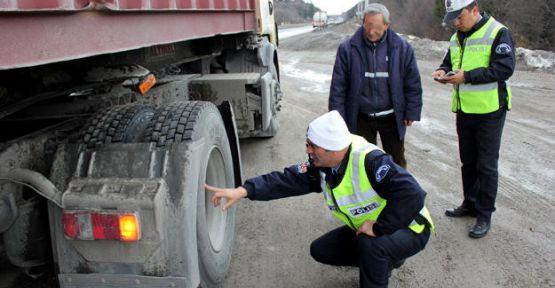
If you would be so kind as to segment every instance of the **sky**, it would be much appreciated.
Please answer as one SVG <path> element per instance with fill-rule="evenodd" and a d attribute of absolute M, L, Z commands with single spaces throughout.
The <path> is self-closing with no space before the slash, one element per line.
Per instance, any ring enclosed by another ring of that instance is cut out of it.
<path fill-rule="evenodd" d="M 340 14 L 344 12 L 353 7 L 356 3 L 362 1 L 360 0 L 305 0 L 305 2 L 311 2 L 316 6 L 322 10 L 327 12 L 329 14 Z"/>

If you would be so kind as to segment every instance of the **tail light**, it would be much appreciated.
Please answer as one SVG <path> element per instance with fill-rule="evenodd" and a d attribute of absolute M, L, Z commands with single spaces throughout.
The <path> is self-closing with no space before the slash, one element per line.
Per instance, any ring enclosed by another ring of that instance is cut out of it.
<path fill-rule="evenodd" d="M 140 223 L 138 213 L 134 212 L 131 213 L 113 212 L 84 211 L 68 210 L 63 212 L 62 222 L 65 236 L 69 239 L 90 240 L 116 240 L 128 242 L 134 242 L 140 240 Z"/>

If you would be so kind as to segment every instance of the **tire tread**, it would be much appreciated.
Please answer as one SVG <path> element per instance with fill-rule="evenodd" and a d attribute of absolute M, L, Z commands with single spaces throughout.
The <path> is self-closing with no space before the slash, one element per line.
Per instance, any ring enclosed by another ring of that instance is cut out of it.
<path fill-rule="evenodd" d="M 129 104 L 125 105 L 114 106 L 95 114 L 84 127 L 81 133 L 81 143 L 85 144 L 87 149 L 95 148 L 98 145 L 103 144 L 123 142 L 125 138 L 127 128 L 137 114 L 142 111 L 152 111 L 151 107 L 147 105 L 137 104 Z"/>
<path fill-rule="evenodd" d="M 165 147 L 167 144 L 192 140 L 195 131 L 196 123 L 201 112 L 209 107 L 209 103 L 200 101 L 190 101 L 186 102 L 176 102 L 160 108 L 156 111 L 152 121 L 147 127 L 145 135 L 145 141 L 147 142 L 156 143 L 156 147 Z"/>

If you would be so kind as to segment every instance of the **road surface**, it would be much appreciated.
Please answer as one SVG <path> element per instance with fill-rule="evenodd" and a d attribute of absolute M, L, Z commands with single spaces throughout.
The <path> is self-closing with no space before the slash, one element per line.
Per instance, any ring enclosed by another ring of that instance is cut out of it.
<path fill-rule="evenodd" d="M 304 26 L 291 28 L 287 28 L 279 29 L 278 33 L 279 35 L 279 39 L 281 40 L 289 38 L 293 36 L 294 36 L 307 33 L 312 31 L 315 29 L 310 25 L 306 26 Z"/>
<path fill-rule="evenodd" d="M 472 219 L 452 219 L 444 216 L 444 210 L 459 205 L 462 199 L 460 170 L 454 114 L 450 112 L 450 86 L 434 82 L 429 76 L 439 63 L 442 54 L 417 49 L 424 90 L 424 106 L 421 120 L 408 129 L 406 147 L 409 169 L 428 193 L 427 202 L 437 227 L 437 235 L 433 236 L 425 250 L 410 259 L 399 269 L 394 271 L 390 281 L 390 287 L 555 287 L 555 195 L 552 190 L 555 185 L 555 123 L 554 74 L 520 70 L 511 78 L 514 97 L 513 110 L 508 113 L 503 138 L 499 165 L 500 185 L 492 227 L 487 237 L 477 240 L 467 237 L 468 231 L 474 223 Z M 237 214 L 236 238 L 231 267 L 225 282 L 225 287 L 358 287 L 358 270 L 354 268 L 337 268 L 315 262 L 309 255 L 310 242 L 341 224 L 330 216 L 319 193 L 313 193 L 305 196 L 266 202 L 240 201 Z M 281 130 L 275 138 L 241 141 L 244 177 L 250 177 L 263 173 L 281 169 L 287 165 L 306 161 L 307 157 L 304 152 L 306 127 L 310 120 L 327 111 L 328 92 L 337 44 L 347 31 L 335 35 L 329 31 L 318 31 L 282 40 L 280 48 L 280 69 L 284 98 L 281 116 Z"/>

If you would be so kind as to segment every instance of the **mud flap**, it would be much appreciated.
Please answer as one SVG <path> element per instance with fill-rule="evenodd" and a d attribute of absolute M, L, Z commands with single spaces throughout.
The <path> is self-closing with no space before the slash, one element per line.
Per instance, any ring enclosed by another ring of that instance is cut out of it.
<path fill-rule="evenodd" d="M 267 73 L 261 77 L 262 97 L 262 105 L 261 109 L 262 119 L 262 130 L 265 131 L 269 128 L 273 115 L 272 103 L 276 96 L 275 94 L 276 82 L 272 77 L 271 73 Z"/>
<path fill-rule="evenodd" d="M 197 202 L 196 193 L 188 193 L 185 189 L 191 185 L 197 186 L 198 179 L 184 179 L 184 170 L 194 170 L 201 157 L 188 152 L 195 147 L 204 147 L 203 141 L 192 141 L 185 143 L 173 144 L 166 149 L 156 149 L 155 145 L 143 143 L 102 145 L 94 151 L 81 152 L 74 176 L 65 191 L 63 198 L 64 209 L 138 211 L 141 222 L 142 235 L 138 242 L 127 243 L 105 240 L 95 241 L 69 240 L 64 237 L 62 223 L 62 209 L 53 205 L 49 205 L 51 221 L 53 228 L 54 251 L 58 260 L 61 287 L 105 287 L 106 285 L 94 285 L 85 283 L 99 283 L 98 279 L 104 279 L 105 283 L 113 283 L 115 287 L 132 287 L 117 279 L 119 274 L 131 279 L 134 287 L 168 287 L 161 283 L 175 283 L 179 287 L 197 287 L 200 282 L 198 260 L 196 226 L 196 210 Z M 150 279 L 144 284 L 142 279 Z"/>

